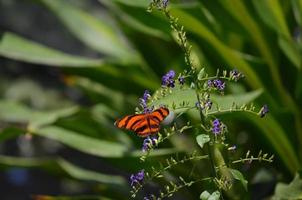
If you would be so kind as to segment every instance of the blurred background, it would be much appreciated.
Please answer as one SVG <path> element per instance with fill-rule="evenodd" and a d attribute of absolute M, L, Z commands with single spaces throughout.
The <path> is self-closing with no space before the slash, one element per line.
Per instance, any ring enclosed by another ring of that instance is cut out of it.
<path fill-rule="evenodd" d="M 48 195 L 46 199 L 128 199 L 130 187 L 128 181 L 130 174 L 154 165 L 177 152 L 184 154 L 196 146 L 194 133 L 175 137 L 161 146 L 158 154 L 142 165 L 137 155 L 141 148 L 142 140 L 133 134 L 116 129 L 113 124 L 116 119 L 123 115 L 133 113 L 145 89 L 153 92 L 160 87 L 162 75 L 172 68 L 179 74 L 186 68 L 181 50 L 166 18 L 159 12 L 145 12 L 150 0 L 0 0 L 0 175 L 0 195 L 2 200 L 29 199 L 34 195 Z M 228 0 L 213 1 L 195 0 L 171 0 L 169 7 L 171 12 L 185 28 L 189 42 L 192 46 L 192 58 L 197 67 L 205 67 L 208 74 L 215 74 L 217 69 L 230 70 L 236 68 L 245 74 L 245 79 L 235 84 L 228 84 L 225 94 L 235 98 L 240 95 L 242 103 L 254 102 L 257 107 L 267 104 L 271 111 L 264 120 L 244 113 L 228 114 L 218 116 L 227 124 L 229 131 L 229 143 L 236 144 L 238 149 L 230 157 L 239 158 L 248 150 L 255 154 L 262 150 L 267 153 L 276 155 L 273 164 L 261 163 L 244 164 L 238 167 L 249 181 L 249 191 L 247 195 L 240 185 L 234 185 L 239 192 L 228 199 L 264 199 L 274 196 L 278 199 L 288 199 L 274 188 L 280 182 L 290 182 L 301 167 L 302 153 L 302 75 L 301 71 L 302 45 L 302 0 L 283 1 L 279 0 L 233 0 L 231 4 Z M 172 170 L 166 174 L 164 180 L 150 183 L 137 199 L 142 199 L 144 195 L 158 191 L 166 180 L 170 180 L 179 175 L 186 177 L 189 172 L 185 169 L 195 168 L 194 173 L 202 177 L 207 166 L 201 163 L 187 163 Z M 200 194 L 207 186 L 195 185 L 178 193 L 170 199 L 199 199 Z M 301 197 L 301 190 L 297 189 L 290 194 L 296 194 L 295 198 Z M 183 120 L 196 120 L 193 116 L 187 115 Z M 295 184 L 300 186 L 302 181 L 298 180 Z"/>

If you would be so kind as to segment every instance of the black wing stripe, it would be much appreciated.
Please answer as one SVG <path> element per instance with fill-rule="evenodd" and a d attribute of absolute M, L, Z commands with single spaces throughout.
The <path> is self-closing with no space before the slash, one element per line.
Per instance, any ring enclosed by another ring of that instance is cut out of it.
<path fill-rule="evenodd" d="M 143 119 L 139 119 L 141 118 L 137 119 L 135 122 L 134 121 L 130 127 L 130 128 L 132 131 L 133 127 L 143 121 Z"/>
<path fill-rule="evenodd" d="M 139 132 L 137 133 L 141 132 L 144 132 L 145 129 L 149 129 L 149 126 L 147 125 L 143 125 L 145 126 L 140 127 L 135 130 L 135 132 Z M 152 128 L 158 128 L 158 126 L 156 125 L 151 125 L 150 127 L 150 131 Z"/>
<path fill-rule="evenodd" d="M 160 110 L 162 109 L 158 109 L 153 112 L 159 112 L 159 113 L 163 119 L 165 117 L 164 113 Z"/>
<path fill-rule="evenodd" d="M 134 131 L 137 132 L 141 132 L 148 128 L 148 126 L 146 125 L 139 127 Z"/>
<path fill-rule="evenodd" d="M 162 121 L 156 116 L 151 116 L 151 120 L 156 121 L 159 123 Z"/>
<path fill-rule="evenodd" d="M 129 116 L 128 117 L 125 122 L 124 121 L 123 127 L 126 127 L 130 120 L 135 116 L 137 115 L 131 115 Z"/>

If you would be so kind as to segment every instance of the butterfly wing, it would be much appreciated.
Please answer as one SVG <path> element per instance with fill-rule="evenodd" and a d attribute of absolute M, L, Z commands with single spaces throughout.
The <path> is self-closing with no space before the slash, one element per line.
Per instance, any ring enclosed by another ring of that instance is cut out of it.
<path fill-rule="evenodd" d="M 133 130 L 133 127 L 139 123 L 143 120 L 144 120 L 144 115 L 146 114 L 136 114 L 134 115 L 130 115 L 126 116 L 123 118 L 116 121 L 115 124 L 118 128 L 122 128 L 130 130 Z"/>
<path fill-rule="evenodd" d="M 142 137 L 146 137 L 152 134 L 159 132 L 160 127 L 160 123 L 168 116 L 169 112 L 170 111 L 166 108 L 163 108 L 163 107 L 156 110 L 149 114 L 146 114 L 145 118 L 146 119 L 142 121 L 135 126 L 134 125 L 134 130 L 138 135 Z"/>
<path fill-rule="evenodd" d="M 115 124 L 118 128 L 122 128 L 133 131 L 138 135 L 142 137 L 146 137 L 150 135 L 158 132 L 160 124 L 165 118 L 169 113 L 168 109 L 162 107 L 148 114 L 141 114 L 129 115 L 121 119 L 116 121 Z"/>

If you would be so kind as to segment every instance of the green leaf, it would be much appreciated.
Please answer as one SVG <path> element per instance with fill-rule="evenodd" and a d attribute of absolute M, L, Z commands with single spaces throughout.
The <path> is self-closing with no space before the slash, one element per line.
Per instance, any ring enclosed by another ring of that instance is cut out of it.
<path fill-rule="evenodd" d="M 302 60 L 302 57 L 299 51 L 299 49 L 293 41 L 285 38 L 285 37 L 280 36 L 278 40 L 279 45 L 281 49 L 282 49 L 284 53 L 288 58 L 294 65 L 295 66 L 299 69 L 300 69 Z"/>
<path fill-rule="evenodd" d="M 292 6 L 296 20 L 300 26 L 301 28 L 302 24 L 302 0 L 291 0 Z"/>
<path fill-rule="evenodd" d="M 210 141 L 210 139 L 209 135 L 203 134 L 199 135 L 196 137 L 196 139 L 198 144 L 202 149 L 204 145 L 205 144 Z"/>
<path fill-rule="evenodd" d="M 277 200 L 287 200 L 302 199 L 302 180 L 299 174 L 296 174 L 296 175 L 292 182 L 288 184 L 282 183 L 278 183 L 275 189 L 275 193 L 272 199 Z"/>
<path fill-rule="evenodd" d="M 208 199 L 211 194 L 207 191 L 203 191 L 200 195 L 200 199 L 203 200 L 208 200 Z"/>
<path fill-rule="evenodd" d="M 245 74 L 248 74 L 247 79 L 246 79 L 252 88 L 256 89 L 263 88 L 263 85 L 261 81 L 250 65 L 244 60 L 232 49 L 226 45 L 216 37 L 214 33 L 213 33 L 203 24 L 198 19 L 183 11 L 179 9 L 173 8 L 171 10 L 171 14 L 179 18 L 179 23 L 183 25 L 187 30 L 197 35 L 209 43 L 213 49 L 215 49 L 218 53 L 226 62 L 230 66 L 235 66 L 241 71 Z"/>
<path fill-rule="evenodd" d="M 33 130 L 46 125 L 52 124 L 58 120 L 60 118 L 62 118 L 70 116 L 76 113 L 79 109 L 77 106 L 73 106 L 56 110 L 48 111 L 35 111 L 23 105 L 16 102 L 10 101 L 0 101 L 0 119 L 11 123 L 28 123 L 28 129 Z"/>
<path fill-rule="evenodd" d="M 62 173 L 68 176 L 79 180 L 100 182 L 98 183 L 112 184 L 125 185 L 126 183 L 122 177 L 113 175 L 108 175 L 96 172 L 81 168 L 71 163 L 64 159 L 60 158 L 52 159 L 54 158 L 29 158 L 15 157 L 0 155 L 0 166 L 3 168 L 19 167 L 30 168 L 40 168 L 49 171 L 53 173 Z"/>
<path fill-rule="evenodd" d="M 235 169 L 233 169 L 229 168 L 229 170 L 231 173 L 234 179 L 239 180 L 243 186 L 246 191 L 247 191 L 247 186 L 248 182 L 244 177 L 241 172 Z"/>
<path fill-rule="evenodd" d="M 121 157 L 125 154 L 127 150 L 126 146 L 123 145 L 118 143 L 107 141 L 97 139 L 85 136 L 75 132 L 58 127 L 54 126 L 49 126 L 41 128 L 35 130 L 34 134 L 52 139 L 60 142 L 66 145 L 83 152 L 86 153 L 97 156 L 104 157 Z"/>
<path fill-rule="evenodd" d="M 158 37 L 165 40 L 169 40 L 170 38 L 168 34 L 170 32 L 163 32 L 166 28 L 164 25 L 167 25 L 166 21 L 163 25 L 163 20 L 163 19 L 155 15 L 151 15 L 151 14 L 146 12 L 146 7 L 144 7 L 144 9 L 135 8 L 131 7 L 127 4 L 128 6 L 123 6 L 116 3 L 114 2 L 120 2 L 118 1 L 106 0 L 102 0 L 103 4 L 107 6 L 110 10 L 116 14 L 119 19 L 129 26 L 138 31 L 155 37 Z"/>
<path fill-rule="evenodd" d="M 149 5 L 151 1 L 149 0 L 111 0 L 111 1 L 129 6 L 142 8 L 146 10 Z M 197 7 L 198 5 L 198 3 L 194 2 L 185 2 L 187 1 L 179 2 L 171 2 L 170 0 L 169 5 L 171 7 Z M 98 0 L 101 2 L 108 1 L 106 0 Z"/>
<path fill-rule="evenodd" d="M 245 117 L 247 117 L 249 121 L 253 123 L 261 130 L 263 135 L 267 138 L 270 143 L 274 148 L 277 152 L 280 157 L 283 161 L 283 162 L 292 173 L 294 173 L 301 167 L 300 163 L 297 158 L 299 158 L 298 157 L 295 150 L 294 151 L 293 145 L 289 140 L 286 133 L 283 128 L 280 124 L 273 116 L 269 115 L 268 115 L 263 119 L 258 116 L 246 114 Z"/>
<path fill-rule="evenodd" d="M 24 131 L 20 129 L 12 127 L 8 128 L 6 128 L 0 132 L 0 143 L 12 138 L 14 138 L 20 135 L 24 134 Z"/>
<path fill-rule="evenodd" d="M 301 56 L 298 49 L 292 40 L 291 34 L 288 28 L 285 17 L 280 4 L 278 1 L 264 0 L 260 1 L 256 0 L 253 0 L 253 3 L 259 15 L 266 24 L 270 27 L 276 31 L 279 36 L 278 38 L 278 42 L 280 47 L 283 51 L 284 53 L 294 65 L 295 67 L 300 68 L 301 60 Z"/>
<path fill-rule="evenodd" d="M 49 65 L 61 67 L 94 67 L 99 66 L 103 64 L 103 60 L 99 59 L 94 59 L 81 57 L 67 54 L 62 52 L 45 46 L 21 37 L 15 34 L 7 32 L 3 36 L 0 41 L 0 55 L 4 57 L 12 59 L 31 63 Z"/>
<path fill-rule="evenodd" d="M 106 197 L 102 197 L 99 195 L 88 195 L 66 196 L 56 196 L 40 195 L 33 195 L 33 199 L 38 200 L 114 200 Z"/>
<path fill-rule="evenodd" d="M 194 107 L 197 100 L 196 94 L 194 90 L 190 88 L 186 88 L 180 89 L 181 88 L 176 88 L 171 91 L 173 92 L 168 94 L 164 97 L 160 97 L 159 100 L 153 100 L 152 105 L 156 106 L 165 105 L 172 109 L 174 104 L 175 106 L 176 104 L 176 108 L 181 108 L 183 103 L 183 102 L 187 103 L 187 107 Z M 262 90 L 261 89 L 241 94 L 231 95 L 222 95 L 224 96 L 212 94 L 211 97 L 212 101 L 216 103 L 222 109 L 228 109 L 232 107 L 233 103 L 237 104 L 235 105 L 240 105 L 247 104 L 254 100 L 262 94 Z M 217 110 L 216 105 L 212 107 L 211 112 Z M 182 109 L 178 110 L 175 111 L 182 111 Z"/>
<path fill-rule="evenodd" d="M 223 96 L 219 95 L 212 95 L 212 98 L 213 102 L 217 103 L 221 109 L 228 109 L 232 107 L 233 103 L 237 104 L 235 105 L 240 105 L 247 104 L 251 102 L 261 95 L 263 92 L 263 90 L 259 89 L 260 90 L 256 90 L 249 92 L 241 94 L 231 95 L 227 95 Z M 210 111 L 214 111 L 217 110 L 214 105 L 214 108 Z"/>
<path fill-rule="evenodd" d="M 40 0 L 44 3 L 51 9 L 54 13 L 67 27 L 76 37 L 82 41 L 88 46 L 100 52 L 119 59 L 134 62 L 138 59 L 136 52 L 132 49 L 126 41 L 126 39 L 119 30 L 107 21 L 113 20 L 109 18 L 109 16 L 105 15 L 105 10 L 102 11 L 103 17 L 101 18 L 97 18 L 89 13 L 85 12 L 63 0 Z"/>
<path fill-rule="evenodd" d="M 58 159 L 57 162 L 62 169 L 66 172 L 72 177 L 80 180 L 93 181 L 94 181 L 107 184 L 115 184 L 124 185 L 127 183 L 126 182 L 123 177 L 118 176 L 102 174 L 98 172 L 91 171 L 89 170 L 83 169 L 63 159 Z"/>
<path fill-rule="evenodd" d="M 272 28 L 278 33 L 279 33 L 288 38 L 290 38 L 290 34 L 291 35 L 286 23 L 285 17 L 280 4 L 278 1 L 274 0 L 275 1 L 269 0 L 265 0 L 257 1 L 259 0 L 254 0 L 252 1 L 259 15 L 266 24 Z"/>
<path fill-rule="evenodd" d="M 219 200 L 220 198 L 220 192 L 218 191 L 216 191 L 211 194 L 207 191 L 205 191 L 200 194 L 200 199 L 203 200 Z"/>
<path fill-rule="evenodd" d="M 199 71 L 198 76 L 198 80 L 202 80 L 203 77 L 204 79 L 205 73 L 205 68 L 203 68 Z"/>
<path fill-rule="evenodd" d="M 174 154 L 178 152 L 179 152 L 181 151 L 175 148 L 164 148 L 162 149 L 156 149 L 151 151 L 149 155 L 150 157 L 155 156 L 162 156 Z M 140 150 L 135 150 L 137 151 L 132 151 L 130 154 L 130 156 L 136 157 L 140 157 L 146 154 Z"/>
<path fill-rule="evenodd" d="M 219 200 L 220 198 L 220 192 L 218 191 L 216 191 L 212 193 L 211 196 L 207 199 L 210 200 Z"/>
<path fill-rule="evenodd" d="M 150 1 L 148 0 L 112 0 L 110 1 L 121 3 L 129 6 L 140 7 L 144 8 L 146 9 L 150 3 Z M 105 0 L 100 0 L 101 2 Z"/>

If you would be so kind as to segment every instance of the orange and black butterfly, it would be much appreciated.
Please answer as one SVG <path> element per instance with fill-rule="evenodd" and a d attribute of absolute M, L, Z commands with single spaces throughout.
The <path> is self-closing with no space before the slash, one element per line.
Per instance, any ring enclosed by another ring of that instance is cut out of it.
<path fill-rule="evenodd" d="M 150 113 L 138 114 L 130 115 L 126 116 L 123 118 L 116 121 L 115 124 L 118 128 L 122 128 L 133 131 L 139 136 L 142 137 L 146 137 L 150 135 L 154 134 L 158 132 L 160 128 L 160 124 L 169 114 L 169 110 L 166 108 L 162 107 L 158 109 L 157 109 Z"/>

